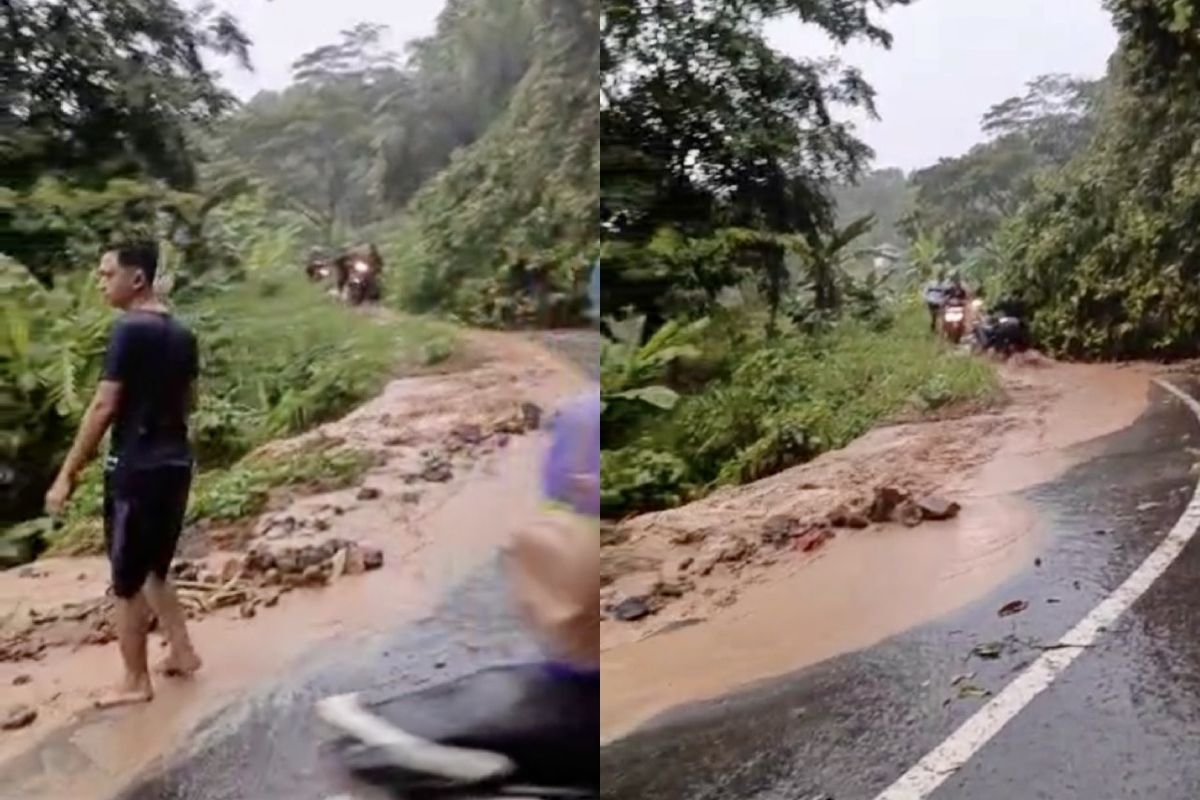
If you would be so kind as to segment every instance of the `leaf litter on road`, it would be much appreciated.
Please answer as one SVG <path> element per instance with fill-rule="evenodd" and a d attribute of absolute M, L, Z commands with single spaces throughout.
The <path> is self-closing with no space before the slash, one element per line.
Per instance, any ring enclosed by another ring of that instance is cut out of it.
<path fill-rule="evenodd" d="M 988 660 L 998 659 L 1003 651 L 1003 643 L 999 642 L 990 642 L 976 645 L 971 651 L 971 655 Z"/>
<path fill-rule="evenodd" d="M 980 699 L 990 697 L 992 693 L 987 689 L 971 683 L 964 683 L 958 686 L 958 695 L 959 699 Z"/>
<path fill-rule="evenodd" d="M 952 686 L 956 686 L 972 680 L 976 677 L 976 672 L 971 672 L 969 673 L 961 674 L 954 677 L 951 683 Z"/>
<path fill-rule="evenodd" d="M 1028 608 L 1028 602 L 1023 600 L 1015 600 L 1005 604 L 999 609 L 998 614 L 1001 617 L 1011 616 L 1020 613 Z"/>

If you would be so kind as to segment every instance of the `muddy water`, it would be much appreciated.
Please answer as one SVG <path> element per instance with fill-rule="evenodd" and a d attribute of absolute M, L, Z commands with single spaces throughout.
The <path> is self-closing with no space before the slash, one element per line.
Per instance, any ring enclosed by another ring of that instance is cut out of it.
<path fill-rule="evenodd" d="M 340 582 L 325 590 L 286 594 L 279 608 L 264 612 L 266 627 L 229 617 L 204 619 L 193 627 L 197 646 L 205 659 L 205 667 L 194 681 L 158 681 L 155 702 L 140 708 L 83 714 L 83 724 L 71 732 L 69 739 L 38 754 L 46 762 L 40 776 L 22 789 L 21 798 L 103 797 L 119 789 L 153 760 L 183 744 L 188 730 L 235 697 L 238 689 L 267 680 L 302 654 L 343 633 L 385 630 L 426 615 L 445 589 L 482 565 L 515 527 L 537 514 L 536 470 L 542 443 L 532 439 L 516 444 L 489 468 L 462 482 L 461 488 L 427 515 L 396 531 L 386 507 L 376 507 L 373 527 L 364 519 L 352 520 L 357 530 L 374 527 L 390 568 Z M 96 676 L 114 674 L 118 656 L 112 648 L 90 648 L 39 669 L 27 670 L 39 687 L 97 685 Z M 72 766 L 64 771 L 54 768 L 57 760 L 66 758 Z"/>
<path fill-rule="evenodd" d="M 713 698 L 755 681 L 777 676 L 872 644 L 953 611 L 985 595 L 1032 562 L 1043 545 L 1042 528 L 1032 507 L 1019 496 L 1020 491 L 1057 475 L 1087 454 L 1080 444 L 1128 426 L 1145 406 L 1149 382 L 1145 370 L 1055 365 L 1042 370 L 1011 372 L 1004 377 L 1014 397 L 1013 424 L 1004 427 L 993 455 L 982 465 L 950 478 L 946 491 L 961 501 L 964 510 L 956 521 L 907 529 L 892 525 L 840 536 L 815 559 L 759 574 L 731 609 L 709 609 L 703 621 L 636 641 L 616 643 L 602 653 L 602 741 L 617 738 L 662 712 L 688 702 Z"/>
<path fill-rule="evenodd" d="M 339 636 L 394 629 L 429 613 L 447 589 L 488 561 L 514 529 L 539 515 L 538 468 L 545 444 L 541 435 L 514 438 L 508 447 L 485 459 L 444 486 L 427 486 L 419 505 L 404 503 L 403 464 L 395 463 L 369 475 L 367 482 L 383 491 L 381 501 L 355 504 L 353 490 L 312 499 L 346 506 L 333 532 L 373 543 L 385 552 L 385 566 L 382 570 L 340 580 L 329 588 L 285 594 L 277 608 L 261 610 L 256 620 L 240 620 L 235 609 L 195 622 L 191 629 L 206 666 L 193 681 L 157 681 L 155 701 L 145 706 L 104 712 L 84 711 L 88 695 L 118 673 L 116 646 L 84 648 L 74 653 L 54 651 L 44 663 L 0 664 L 0 685 L 4 702 L 25 702 L 39 709 L 39 720 L 32 728 L 0 739 L 0 799 L 102 798 L 116 793 L 155 760 L 187 744 L 188 732 L 247 688 L 267 683 L 299 658 L 335 645 Z M 532 344 L 509 337 L 484 335 L 479 340 L 488 361 L 501 366 L 416 383 L 394 382 L 378 401 L 329 428 L 348 440 L 379 440 L 400 424 L 422 436 L 436 436 L 438 417 L 452 422 L 483 409 L 512 408 L 514 395 L 549 407 L 584 384 L 578 373 Z M 30 684 L 12 687 L 16 675 L 30 675 Z M 27 591 L 36 591 L 37 580 L 30 580 Z"/>

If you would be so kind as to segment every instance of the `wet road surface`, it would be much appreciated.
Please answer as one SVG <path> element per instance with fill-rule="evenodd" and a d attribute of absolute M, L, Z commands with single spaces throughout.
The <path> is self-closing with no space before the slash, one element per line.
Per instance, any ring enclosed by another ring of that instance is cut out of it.
<path fill-rule="evenodd" d="M 722 699 L 671 712 L 601 751 L 604 798 L 629 800 L 872 800 L 988 701 L 975 690 L 997 693 L 1129 576 L 1171 528 L 1191 497 L 1200 427 L 1191 410 L 1156 387 L 1147 412 L 1131 428 L 1090 445 L 1081 464 L 1058 479 L 1028 492 L 1048 523 L 1047 545 L 1037 562 L 988 597 L 951 616 L 885 642 Z M 1144 798 L 1187 800 L 1200 796 L 1200 761 L 1193 758 L 1200 715 L 1200 542 L 1195 540 L 1124 616 L 930 797 L 936 800 L 996 800 Z M 1015 599 L 1029 603 L 1023 612 L 1001 619 L 997 609 Z M 972 657 L 973 647 L 1000 644 L 999 658 Z"/>
<path fill-rule="evenodd" d="M 453 591 L 446 604 L 423 621 L 390 634 L 349 640 L 323 648 L 319 660 L 306 660 L 283 671 L 281 681 L 248 696 L 211 719 L 193 736 L 193 746 L 153 770 L 146 778 L 119 795 L 119 800 L 264 800 L 271 797 L 292 800 L 322 800 L 348 788 L 322 754 L 322 743 L 329 739 L 329 731 L 313 714 L 313 704 L 324 696 L 361 690 L 369 701 L 403 693 L 493 665 L 526 661 L 534 657 L 537 649 L 520 632 L 520 625 L 512 615 L 498 566 L 492 566 Z"/>

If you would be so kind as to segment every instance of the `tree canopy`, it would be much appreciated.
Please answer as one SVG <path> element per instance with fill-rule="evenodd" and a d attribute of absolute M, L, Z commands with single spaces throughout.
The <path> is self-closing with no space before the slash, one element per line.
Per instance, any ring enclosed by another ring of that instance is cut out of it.
<path fill-rule="evenodd" d="M 940 240 L 952 257 L 958 259 L 988 242 L 1004 220 L 1016 213 L 1033 194 L 1037 174 L 1063 165 L 1085 146 L 1094 132 L 1096 102 L 1100 93 L 1100 82 L 1059 75 L 1043 75 L 1028 83 L 1025 93 L 993 105 L 981 119 L 981 128 L 989 138 L 962 156 L 942 159 L 936 164 L 913 173 L 912 182 L 915 188 L 914 208 L 902 225 L 911 239 L 926 233 Z"/>
<path fill-rule="evenodd" d="M 1001 231 L 998 239 L 1006 266 L 1006 284 L 1023 293 L 1037 311 L 1036 328 L 1043 341 L 1057 351 L 1082 356 L 1166 356 L 1195 353 L 1200 314 L 1200 157 L 1194 143 L 1200 138 L 1200 84 L 1195 66 L 1200 56 L 1200 3 L 1192 0 L 1109 0 L 1107 4 L 1121 38 L 1111 63 L 1092 141 L 1067 167 L 1040 183 L 1024 210 Z"/>
<path fill-rule="evenodd" d="M 132 3 L 110 0 L 87 3 L 11 0 L 0 5 L 0 138 L 0 173 L 5 177 L 0 193 L 0 251 L 27 264 L 44 282 L 73 258 L 72 230 L 78 231 L 77 216 L 89 217 L 94 225 L 86 239 L 103 240 L 132 217 L 152 226 L 157 207 L 149 198 L 165 190 L 194 190 L 198 182 L 197 157 L 189 142 L 233 106 L 234 100 L 202 62 L 206 51 L 234 55 L 246 63 L 249 43 L 232 18 L 203 3 L 189 12 L 173 2 Z M 125 213 L 104 213 L 122 203 L 103 201 L 104 188 L 112 181 L 124 181 Z M 151 181 L 138 189 L 129 184 Z"/>
<path fill-rule="evenodd" d="M 776 51 L 767 43 L 763 28 L 766 20 L 790 14 L 818 27 L 839 43 L 860 39 L 888 46 L 890 38 L 869 13 L 896 4 L 887 0 L 755 0 L 746 3 L 729 0 L 609 0 L 605 4 L 602 65 L 602 215 L 607 219 L 613 244 L 606 255 L 603 306 L 616 309 L 628 306 L 656 316 L 693 302 L 698 295 L 710 300 L 740 271 L 721 268 L 677 273 L 680 259 L 664 258 L 644 247 L 664 225 L 703 239 L 725 227 L 802 236 L 827 231 L 835 224 L 830 184 L 855 178 L 872 153 L 834 113 L 835 107 L 856 108 L 874 115 L 874 93 L 858 71 L 833 59 L 796 59 Z M 722 251 L 770 274 L 780 274 L 786 245 L 754 237 L 754 245 Z"/>

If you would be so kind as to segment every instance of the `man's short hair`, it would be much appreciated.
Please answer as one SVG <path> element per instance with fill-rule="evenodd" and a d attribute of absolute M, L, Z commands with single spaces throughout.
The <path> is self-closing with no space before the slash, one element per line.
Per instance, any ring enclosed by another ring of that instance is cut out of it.
<path fill-rule="evenodd" d="M 145 278 L 148 286 L 152 286 L 155 280 L 158 266 L 158 257 L 159 253 L 157 244 L 152 242 L 140 242 L 120 245 L 112 249 L 120 267 L 128 269 L 135 269 L 141 272 Z"/>

